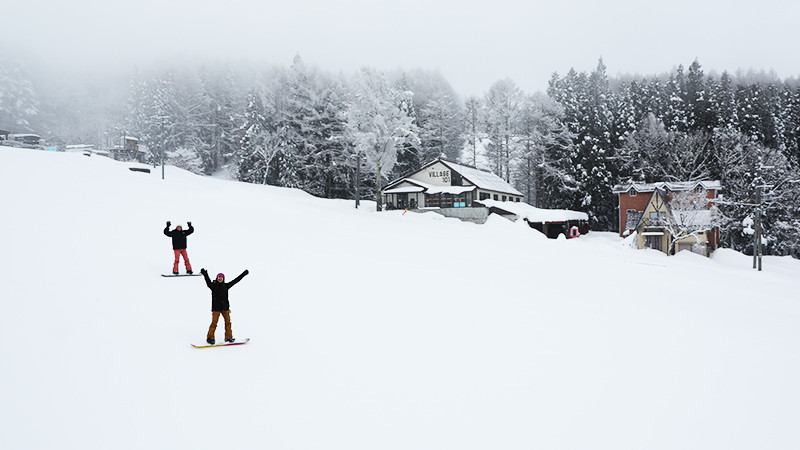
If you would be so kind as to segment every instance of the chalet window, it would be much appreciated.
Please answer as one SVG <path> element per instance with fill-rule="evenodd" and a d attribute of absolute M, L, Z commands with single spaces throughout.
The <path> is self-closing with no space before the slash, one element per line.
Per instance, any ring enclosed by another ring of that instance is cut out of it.
<path fill-rule="evenodd" d="M 502 201 L 505 202 L 507 200 L 507 196 L 503 195 L 502 197 Z"/>
<path fill-rule="evenodd" d="M 704 187 L 703 189 L 702 185 L 698 185 L 695 189 L 696 194 L 697 193 L 701 193 L 704 192 Z"/>
<path fill-rule="evenodd" d="M 463 184 L 463 180 L 462 176 L 458 173 L 452 170 L 451 175 L 451 185 L 454 186 L 462 186 Z"/>
<path fill-rule="evenodd" d="M 480 192 L 479 197 L 480 200 L 490 199 L 490 194 L 485 192 Z"/>
<path fill-rule="evenodd" d="M 471 205 L 471 192 L 456 194 L 449 194 L 445 193 L 437 194 L 426 194 L 425 198 L 426 206 L 429 207 L 451 208 L 456 207 L 466 207 Z"/>
<path fill-rule="evenodd" d="M 632 197 L 632 196 L 636 196 L 637 194 L 635 190 L 636 189 L 631 188 L 629 195 Z"/>
<path fill-rule="evenodd" d="M 493 194 L 493 198 L 495 201 L 498 200 L 498 194 Z"/>

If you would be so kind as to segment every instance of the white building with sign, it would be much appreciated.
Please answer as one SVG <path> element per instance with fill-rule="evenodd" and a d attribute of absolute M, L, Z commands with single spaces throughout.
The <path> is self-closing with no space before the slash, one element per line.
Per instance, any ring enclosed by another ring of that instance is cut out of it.
<path fill-rule="evenodd" d="M 504 202 L 522 202 L 523 194 L 501 178 L 493 173 L 441 159 L 437 159 L 410 175 L 389 183 L 382 191 L 383 202 L 391 209 L 446 208 L 455 208 L 474 207 L 473 202 L 483 200 L 494 200 Z"/>

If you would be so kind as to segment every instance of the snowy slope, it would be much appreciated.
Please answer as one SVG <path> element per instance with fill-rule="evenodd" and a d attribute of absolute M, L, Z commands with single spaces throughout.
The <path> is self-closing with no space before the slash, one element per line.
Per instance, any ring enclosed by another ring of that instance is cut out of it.
<path fill-rule="evenodd" d="M 0 185 L 2 200 L 0 272 L 6 279 L 0 295 L 0 449 L 535 449 L 707 449 L 798 448 L 800 411 L 800 341 L 799 262 L 786 258 L 765 257 L 763 273 L 752 271 L 749 257 L 722 249 L 710 260 L 688 253 L 667 257 L 655 251 L 633 251 L 610 233 L 592 233 L 577 240 L 547 240 L 526 226 L 494 217 L 482 226 L 429 214 L 375 213 L 367 202 L 357 211 L 351 202 L 316 199 L 299 191 L 199 177 L 168 166 L 166 176 L 131 172 L 128 165 L 100 157 L 0 148 Z M 231 278 L 247 268 L 252 273 L 230 291 L 234 336 L 253 339 L 245 346 L 197 350 L 188 345 L 203 340 L 210 317 L 210 295 L 201 278 L 166 279 L 158 275 L 172 269 L 170 240 L 161 234 L 165 221 L 192 222 L 197 231 L 189 238 L 189 254 L 196 271 L 224 272 Z"/>

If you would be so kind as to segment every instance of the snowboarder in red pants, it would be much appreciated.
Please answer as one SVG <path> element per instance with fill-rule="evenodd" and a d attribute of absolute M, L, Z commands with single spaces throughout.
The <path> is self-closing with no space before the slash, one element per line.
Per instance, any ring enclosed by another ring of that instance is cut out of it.
<path fill-rule="evenodd" d="M 225 322 L 225 341 L 232 343 L 236 340 L 233 337 L 232 332 L 228 294 L 229 289 L 240 281 L 244 277 L 249 274 L 249 270 L 245 270 L 237 277 L 226 284 L 224 273 L 219 273 L 214 281 L 211 281 L 205 268 L 202 268 L 201 273 L 204 277 L 206 283 L 212 293 L 212 320 L 207 335 L 207 343 L 211 345 L 215 345 L 215 333 L 220 314 Z"/>
<path fill-rule="evenodd" d="M 180 257 L 183 256 L 187 274 L 191 274 L 193 273 L 186 249 L 187 247 L 187 236 L 193 233 L 194 230 L 191 222 L 187 222 L 189 227 L 188 230 L 183 230 L 181 225 L 177 225 L 175 229 L 170 231 L 171 222 L 167 220 L 164 232 L 165 235 L 172 238 L 172 243 L 174 254 L 173 274 L 177 275 Z"/>

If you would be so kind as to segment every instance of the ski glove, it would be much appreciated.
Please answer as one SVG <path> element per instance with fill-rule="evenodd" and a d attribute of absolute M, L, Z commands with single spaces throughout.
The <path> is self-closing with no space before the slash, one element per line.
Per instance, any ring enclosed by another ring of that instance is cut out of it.
<path fill-rule="evenodd" d="M 188 226 L 192 227 L 190 226 L 192 226 L 192 222 L 190 221 L 187 222 Z"/>
<path fill-rule="evenodd" d="M 171 226 L 171 222 L 169 221 L 166 222 L 167 227 Z"/>
<path fill-rule="evenodd" d="M 243 273 L 245 276 L 249 274 L 249 270 L 245 269 Z"/>

